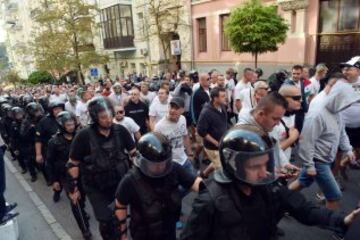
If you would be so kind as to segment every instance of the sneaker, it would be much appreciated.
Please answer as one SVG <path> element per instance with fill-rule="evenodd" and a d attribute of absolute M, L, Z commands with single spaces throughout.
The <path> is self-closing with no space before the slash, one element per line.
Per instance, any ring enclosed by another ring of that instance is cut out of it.
<path fill-rule="evenodd" d="M 37 181 L 37 176 L 35 175 L 33 176 L 31 176 L 31 182 L 33 182 Z"/>
<path fill-rule="evenodd" d="M 321 193 L 316 193 L 316 199 L 319 204 L 325 204 L 326 203 L 326 199 L 324 195 Z"/>
<path fill-rule="evenodd" d="M 13 210 L 13 209 L 17 207 L 17 203 L 14 203 L 6 205 L 6 209 L 5 212 L 8 213 Z"/>
<path fill-rule="evenodd" d="M 53 197 L 53 201 L 56 203 L 60 200 L 60 196 L 61 192 L 59 191 L 54 191 Z"/>
<path fill-rule="evenodd" d="M 4 224 L 11 220 L 20 214 L 18 213 L 9 213 L 5 214 L 3 218 L 0 220 L 0 225 Z"/>

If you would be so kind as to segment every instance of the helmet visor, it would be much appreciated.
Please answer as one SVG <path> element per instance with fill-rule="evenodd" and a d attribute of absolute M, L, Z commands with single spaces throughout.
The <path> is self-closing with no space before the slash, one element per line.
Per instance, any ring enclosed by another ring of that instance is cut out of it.
<path fill-rule="evenodd" d="M 257 152 L 247 152 L 235 151 L 227 148 L 223 150 L 224 157 L 226 158 L 228 163 L 227 166 L 230 167 L 236 179 L 251 185 L 264 185 L 272 183 L 276 180 L 275 172 L 274 149 L 272 148 L 265 151 Z"/>
<path fill-rule="evenodd" d="M 154 178 L 159 178 L 163 177 L 167 175 L 171 172 L 173 165 L 171 157 L 159 162 L 152 161 L 139 154 L 139 155 L 136 159 L 136 164 L 140 169 L 143 174 L 149 177 Z"/>

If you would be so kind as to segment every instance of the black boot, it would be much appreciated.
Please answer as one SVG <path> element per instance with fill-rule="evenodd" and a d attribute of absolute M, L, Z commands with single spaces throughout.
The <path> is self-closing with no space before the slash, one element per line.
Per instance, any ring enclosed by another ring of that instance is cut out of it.
<path fill-rule="evenodd" d="M 37 175 L 32 175 L 31 178 L 31 182 L 33 182 L 37 181 Z"/>
<path fill-rule="evenodd" d="M 54 191 L 53 198 L 53 200 L 56 204 L 60 199 L 60 197 L 61 191 Z"/>

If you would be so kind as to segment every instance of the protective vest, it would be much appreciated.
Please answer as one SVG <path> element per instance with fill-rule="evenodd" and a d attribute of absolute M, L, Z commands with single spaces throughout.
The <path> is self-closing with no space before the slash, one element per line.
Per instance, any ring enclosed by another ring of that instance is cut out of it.
<path fill-rule="evenodd" d="M 60 176 L 65 177 L 67 169 L 66 168 L 66 164 L 69 160 L 70 142 L 65 139 L 62 133 L 58 133 L 53 137 L 53 142 L 55 146 L 55 155 L 53 160 L 54 162 L 54 171 L 56 171 L 57 175 Z"/>
<path fill-rule="evenodd" d="M 179 184 L 177 180 L 170 174 L 163 178 L 164 185 L 155 188 L 148 183 L 145 177 L 141 174 L 139 168 L 132 169 L 131 179 L 136 192 L 138 201 L 131 206 L 131 220 L 130 229 L 133 240 L 150 239 L 171 239 L 172 232 L 175 232 L 175 223 L 179 218 L 181 210 L 181 196 L 178 188 Z"/>
<path fill-rule="evenodd" d="M 210 183 L 206 183 L 207 188 L 214 203 L 215 209 L 214 220 L 214 224 L 212 224 L 212 234 L 210 239 L 243 240 L 249 240 L 251 239 L 248 233 L 247 224 L 251 223 L 251 217 L 244 220 L 243 212 L 247 210 L 247 207 L 240 203 L 238 191 L 233 184 L 220 184 L 212 180 Z M 270 205 L 274 203 L 270 198 L 270 193 L 269 195 L 266 188 L 262 193 L 262 195 L 265 199 L 266 206 L 268 206 L 266 217 L 268 218 L 262 220 L 265 224 L 259 227 L 265 231 L 269 232 L 269 239 L 275 239 L 276 234 L 275 233 L 277 221 L 276 217 L 276 209 L 279 209 L 274 205 Z"/>
<path fill-rule="evenodd" d="M 107 189 L 116 186 L 129 169 L 128 161 L 128 157 L 124 154 L 123 149 L 121 142 L 120 135 L 117 131 L 116 125 L 113 125 L 111 130 L 113 136 L 104 143 L 100 145 L 94 129 L 93 128 L 89 128 L 90 145 L 91 153 L 89 156 L 85 157 L 82 165 L 83 181 L 85 185 L 91 186 L 100 189 Z"/>

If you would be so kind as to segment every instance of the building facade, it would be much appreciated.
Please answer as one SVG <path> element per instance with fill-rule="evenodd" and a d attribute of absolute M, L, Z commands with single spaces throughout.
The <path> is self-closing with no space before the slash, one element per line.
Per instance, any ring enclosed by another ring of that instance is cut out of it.
<path fill-rule="evenodd" d="M 280 15 L 288 21 L 289 27 L 287 40 L 284 44 L 280 45 L 278 51 L 259 55 L 258 62 L 258 66 L 262 68 L 269 74 L 275 70 L 281 68 L 288 68 L 295 64 L 306 64 L 313 65 L 320 62 L 324 62 L 333 67 L 338 63 L 346 60 L 353 56 L 360 54 L 359 35 L 360 37 L 359 24 L 359 0 L 263 0 L 264 4 L 276 4 Z M 229 15 L 232 9 L 241 5 L 245 0 L 192 0 L 191 6 L 192 16 L 194 47 L 193 58 L 195 67 L 200 70 L 218 69 L 223 70 L 228 67 L 234 67 L 239 70 L 246 66 L 254 66 L 254 59 L 251 54 L 243 53 L 236 53 L 232 51 L 228 40 L 224 32 L 224 22 Z"/>
<path fill-rule="evenodd" d="M 28 42 L 30 42 L 32 35 L 33 24 L 32 17 L 32 13 L 30 9 L 34 6 L 36 1 L 31 1 L 21 0 L 1 0 L 1 16 L 3 20 L 7 38 L 5 43 L 9 60 L 9 66 L 14 69 L 18 73 L 21 78 L 27 78 L 29 74 L 35 70 L 35 65 L 34 60 L 31 55 L 27 53 L 28 47 Z"/>

